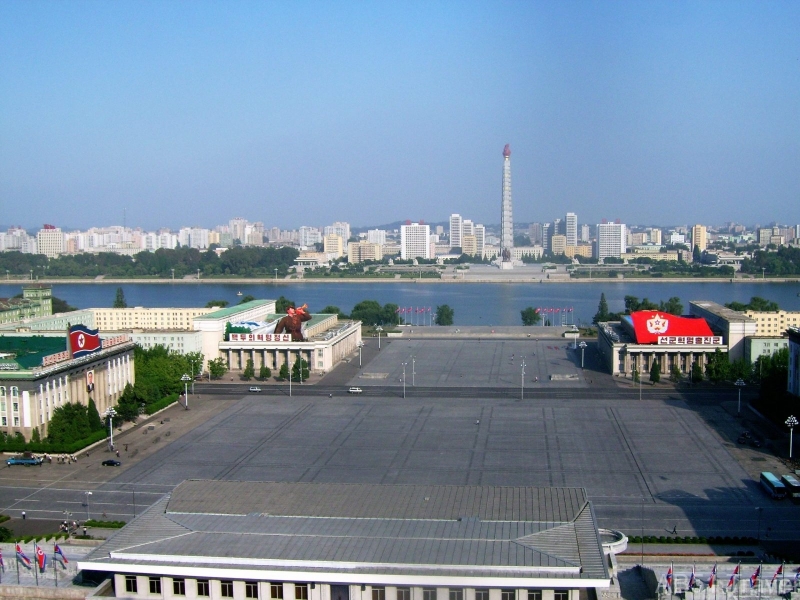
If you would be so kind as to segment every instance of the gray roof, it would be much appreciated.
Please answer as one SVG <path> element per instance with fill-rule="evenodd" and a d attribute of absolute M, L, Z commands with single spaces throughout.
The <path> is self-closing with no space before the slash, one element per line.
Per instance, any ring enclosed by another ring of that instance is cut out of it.
<path fill-rule="evenodd" d="M 81 561 L 81 568 L 109 568 L 137 564 L 138 573 L 142 563 L 162 566 L 201 565 L 205 568 L 237 568 L 328 573 L 416 575 L 551 578 L 575 580 L 608 578 L 593 511 L 582 488 L 552 488 L 343 484 L 186 481 Z"/>

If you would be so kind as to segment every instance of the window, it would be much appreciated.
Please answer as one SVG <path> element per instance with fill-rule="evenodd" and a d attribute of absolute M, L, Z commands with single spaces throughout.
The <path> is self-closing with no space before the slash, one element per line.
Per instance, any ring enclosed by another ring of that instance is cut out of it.
<path fill-rule="evenodd" d="M 308 600 L 308 584 L 295 584 L 295 600 Z"/>
<path fill-rule="evenodd" d="M 411 600 L 410 588 L 406 587 L 397 587 L 397 600 Z M 488 600 L 488 597 L 485 599 Z"/>
<path fill-rule="evenodd" d="M 149 594 L 161 594 L 161 577 L 149 577 Z"/>
<path fill-rule="evenodd" d="M 464 596 L 463 589 L 449 589 L 449 600 L 463 600 Z"/>
<path fill-rule="evenodd" d="M 233 596 L 233 581 L 229 580 L 220 580 L 221 590 L 221 597 L 232 598 Z"/>
<path fill-rule="evenodd" d="M 434 588 L 423 588 L 423 600 L 436 600 L 436 589 Z"/>
<path fill-rule="evenodd" d="M 270 598 L 273 600 L 283 600 L 283 583 L 270 583 Z"/>
<path fill-rule="evenodd" d="M 137 586 L 137 580 L 136 576 L 132 575 L 125 575 L 125 591 L 129 593 L 138 593 Z"/>
<path fill-rule="evenodd" d="M 516 590 L 514 589 L 502 589 L 501 592 L 501 600 L 515 600 L 516 598 Z"/>
<path fill-rule="evenodd" d="M 246 581 L 245 584 L 245 597 L 248 598 L 254 598 L 254 599 L 258 598 L 258 582 Z"/>
<path fill-rule="evenodd" d="M 173 595 L 182 596 L 186 596 L 185 585 L 185 579 L 172 579 L 173 587 Z"/>
<path fill-rule="evenodd" d="M 542 600 L 542 590 L 528 590 L 528 600 Z"/>
<path fill-rule="evenodd" d="M 372 600 L 385 600 L 385 587 L 372 587 Z"/>
<path fill-rule="evenodd" d="M 569 594 L 568 590 L 555 590 L 554 593 L 554 600 L 568 600 L 569 596 Z"/>
<path fill-rule="evenodd" d="M 489 590 L 487 589 L 476 589 L 475 592 L 475 600 L 489 600 Z"/>
<path fill-rule="evenodd" d="M 210 588 L 208 580 L 197 580 L 197 596 L 206 597 L 210 597 Z"/>

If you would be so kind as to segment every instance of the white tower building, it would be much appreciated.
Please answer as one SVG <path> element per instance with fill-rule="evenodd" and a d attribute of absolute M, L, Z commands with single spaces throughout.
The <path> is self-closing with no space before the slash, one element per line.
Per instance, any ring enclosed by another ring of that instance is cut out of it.
<path fill-rule="evenodd" d="M 565 232 L 568 246 L 577 246 L 578 240 L 578 222 L 576 213 L 568 212 L 565 219 L 566 228 Z"/>
<path fill-rule="evenodd" d="M 508 269 L 513 267 L 512 257 L 513 245 L 512 191 L 511 186 L 510 144 L 506 144 L 503 153 L 504 160 L 503 165 L 501 217 L 500 264 L 501 268 Z"/>

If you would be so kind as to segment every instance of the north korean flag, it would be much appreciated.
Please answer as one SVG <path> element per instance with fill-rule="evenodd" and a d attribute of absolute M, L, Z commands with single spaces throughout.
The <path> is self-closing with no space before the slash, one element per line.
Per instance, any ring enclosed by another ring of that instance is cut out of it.
<path fill-rule="evenodd" d="M 30 568 L 31 564 L 31 560 L 25 555 L 21 548 L 19 544 L 16 544 L 15 547 L 17 559 L 22 562 L 24 566 Z"/>
<path fill-rule="evenodd" d="M 43 571 L 46 569 L 47 559 L 46 555 L 40 546 L 36 545 L 36 557 L 40 570 Z"/>
<path fill-rule="evenodd" d="M 75 325 L 70 328 L 69 338 L 73 358 L 77 358 L 88 355 L 101 349 L 101 342 L 98 329 L 92 330 L 82 325 Z"/>

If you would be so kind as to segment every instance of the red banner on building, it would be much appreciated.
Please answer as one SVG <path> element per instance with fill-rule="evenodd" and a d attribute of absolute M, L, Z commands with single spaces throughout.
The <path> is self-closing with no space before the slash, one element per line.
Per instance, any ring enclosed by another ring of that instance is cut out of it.
<path fill-rule="evenodd" d="M 661 336 L 679 337 L 713 337 L 713 333 L 704 318 L 685 317 L 672 315 L 661 311 L 639 311 L 630 314 L 635 334 L 637 344 L 658 344 Z"/>

